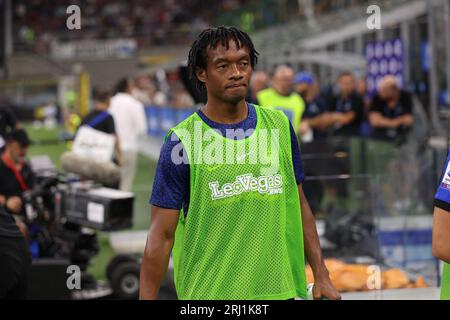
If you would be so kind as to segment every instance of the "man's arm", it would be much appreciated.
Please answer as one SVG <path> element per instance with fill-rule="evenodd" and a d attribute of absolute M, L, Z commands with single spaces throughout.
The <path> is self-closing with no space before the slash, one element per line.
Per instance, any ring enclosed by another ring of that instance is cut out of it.
<path fill-rule="evenodd" d="M 170 254 L 173 246 L 175 232 L 178 221 L 179 211 L 177 210 L 161 208 L 151 205 L 151 222 L 144 254 L 141 266 L 140 279 L 140 300 L 155 300 L 157 298 L 161 283 L 165 276 L 170 258 Z"/>
<path fill-rule="evenodd" d="M 153 184 L 152 194 L 150 199 L 151 207 L 151 223 L 141 269 L 140 288 L 140 299 L 156 299 L 161 282 L 166 272 L 173 243 L 180 210 L 187 201 L 189 193 L 189 181 L 190 173 L 189 166 L 186 162 L 179 165 L 175 165 L 171 156 L 173 149 L 181 143 L 173 132 L 166 140 L 162 146 Z M 183 155 L 187 156 L 183 148 Z"/>
<path fill-rule="evenodd" d="M 121 166 L 122 164 L 121 154 L 120 141 L 119 135 L 117 133 L 115 122 L 113 115 L 109 114 L 111 115 L 107 118 L 107 124 L 106 122 L 107 127 L 107 131 L 106 133 L 113 135 L 114 135 L 115 140 L 114 147 L 114 156 L 118 166 Z"/>
<path fill-rule="evenodd" d="M 331 113 L 327 112 L 321 114 L 314 117 L 309 118 L 305 118 L 305 120 L 311 128 L 318 129 L 323 131 L 327 130 L 330 126 L 334 125 L 334 121 L 332 117 Z"/>
<path fill-rule="evenodd" d="M 350 124 L 355 119 L 356 115 L 356 111 L 350 111 L 345 113 L 333 112 L 326 112 L 315 117 L 305 119 L 310 127 L 324 131 L 330 127 L 336 125 L 334 124 L 339 124 L 343 126 Z"/>
<path fill-rule="evenodd" d="M 371 126 L 375 128 L 396 128 L 400 125 L 399 120 L 398 118 L 391 119 L 389 118 L 383 117 L 381 113 L 380 112 L 372 111 L 369 115 L 369 121 Z"/>
<path fill-rule="evenodd" d="M 434 212 L 433 228 L 432 249 L 433 256 L 450 264 L 450 212 L 446 211 L 443 209 L 435 207 Z"/>
<path fill-rule="evenodd" d="M 117 133 L 115 133 L 114 136 L 115 136 L 115 140 L 114 151 L 116 160 L 118 165 L 121 166 L 122 166 L 121 150 L 120 147 L 120 141 L 119 137 Z"/>
<path fill-rule="evenodd" d="M 400 98 L 400 102 L 402 106 L 403 113 L 402 115 L 398 117 L 399 124 L 406 127 L 410 127 L 414 124 L 413 109 L 414 109 L 412 95 L 408 92 L 404 92 Z"/>
<path fill-rule="evenodd" d="M 406 114 L 399 117 L 398 118 L 398 122 L 401 123 L 399 124 L 407 127 L 411 127 L 413 125 L 414 121 L 414 119 L 412 115 L 410 114 Z"/>
<path fill-rule="evenodd" d="M 339 124 L 343 126 L 347 125 L 354 121 L 354 120 L 356 116 L 356 112 L 354 111 L 348 111 L 350 112 L 341 113 L 337 112 L 332 114 L 334 122 L 334 123 Z"/>
<path fill-rule="evenodd" d="M 324 262 L 316 227 L 315 220 L 303 191 L 301 183 L 298 188 L 301 206 L 302 216 L 303 233 L 306 257 L 310 265 L 314 275 L 315 285 L 314 283 L 313 293 L 314 299 L 319 300 L 317 299 L 326 298 L 332 300 L 339 300 L 341 299 L 340 295 L 331 282 L 328 271 Z"/>
<path fill-rule="evenodd" d="M 432 252 L 434 256 L 450 264 L 450 232 L 449 234 L 450 226 L 450 192 L 448 188 L 449 183 L 448 178 L 450 176 L 450 172 L 448 169 L 450 166 L 450 149 L 449 149 L 445 165 L 443 166 L 444 170 L 440 180 L 440 184 L 434 198 L 434 214 L 433 227 L 432 248 Z"/>

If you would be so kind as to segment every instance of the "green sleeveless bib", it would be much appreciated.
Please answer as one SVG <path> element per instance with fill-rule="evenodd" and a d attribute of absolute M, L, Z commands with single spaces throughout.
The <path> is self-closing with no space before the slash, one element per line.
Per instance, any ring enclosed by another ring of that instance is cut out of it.
<path fill-rule="evenodd" d="M 298 190 L 293 169 L 289 123 L 287 118 L 282 112 L 255 106 L 257 114 L 257 125 L 255 131 L 248 138 L 241 140 L 229 139 L 214 131 L 195 113 L 172 129 L 180 139 L 188 155 L 190 166 L 190 197 L 187 217 L 181 211 L 176 232 L 173 250 L 175 287 L 179 299 L 287 299 L 295 297 L 306 298 L 306 282 L 302 223 Z M 208 131 L 202 138 L 198 133 Z M 261 139 L 265 134 L 269 139 Z M 273 137 L 278 135 L 278 143 Z"/>

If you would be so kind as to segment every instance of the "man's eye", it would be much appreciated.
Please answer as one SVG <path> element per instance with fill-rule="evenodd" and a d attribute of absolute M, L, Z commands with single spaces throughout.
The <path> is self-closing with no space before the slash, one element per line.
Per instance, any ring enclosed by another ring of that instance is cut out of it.
<path fill-rule="evenodd" d="M 223 70 L 221 69 L 224 69 L 226 68 L 226 65 L 220 65 L 216 68 Z"/>

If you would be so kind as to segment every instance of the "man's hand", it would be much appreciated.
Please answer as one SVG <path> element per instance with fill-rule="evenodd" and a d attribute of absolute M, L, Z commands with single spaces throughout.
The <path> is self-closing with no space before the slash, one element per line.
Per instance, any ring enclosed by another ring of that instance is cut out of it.
<path fill-rule="evenodd" d="M 409 115 L 404 115 L 399 117 L 397 121 L 398 121 L 398 126 L 412 127 L 411 126 L 413 125 L 414 121 L 414 120 L 413 116 L 408 114 Z"/>
<path fill-rule="evenodd" d="M 339 293 L 335 288 L 331 282 L 330 278 L 328 276 L 321 279 L 317 279 L 314 284 L 313 291 L 313 296 L 314 300 L 326 299 L 331 300 L 341 300 L 341 297 Z"/>
<path fill-rule="evenodd" d="M 332 112 L 331 114 L 334 124 L 341 124 L 343 118 L 343 114 L 336 112 Z"/>
<path fill-rule="evenodd" d="M 328 112 L 326 112 L 317 117 L 319 118 L 319 122 L 317 126 L 319 130 L 326 131 L 330 126 L 334 125 L 334 121 L 335 121 L 332 113 Z"/>
<path fill-rule="evenodd" d="M 14 197 L 9 197 L 6 202 L 6 208 L 15 214 L 19 214 L 21 212 L 22 208 L 22 202 L 21 198 L 17 196 L 12 196 Z"/>
<path fill-rule="evenodd" d="M 400 118 L 394 118 L 392 119 L 391 120 L 391 128 L 396 128 L 402 125 L 401 120 Z"/>
<path fill-rule="evenodd" d="M 344 113 L 336 112 L 333 113 L 334 124 L 337 124 L 342 126 L 350 124 L 355 119 L 356 115 L 357 114 L 353 111 L 349 111 Z"/>
<path fill-rule="evenodd" d="M 310 130 L 311 130 L 311 128 L 308 122 L 307 121 L 303 121 L 300 123 L 299 130 L 300 135 L 304 135 L 305 134 Z"/>

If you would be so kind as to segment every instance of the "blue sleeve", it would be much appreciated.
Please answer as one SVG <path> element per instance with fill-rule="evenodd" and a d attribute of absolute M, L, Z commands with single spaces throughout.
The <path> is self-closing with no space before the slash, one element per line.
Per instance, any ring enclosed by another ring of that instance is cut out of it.
<path fill-rule="evenodd" d="M 291 148 L 292 153 L 292 157 L 293 167 L 296 179 L 297 185 L 302 184 L 304 180 L 304 172 L 303 167 L 300 150 L 298 141 L 297 136 L 293 127 L 291 123 L 290 124 Z"/>
<path fill-rule="evenodd" d="M 447 159 L 447 160 L 444 167 L 444 171 L 440 181 L 440 184 L 436 193 L 434 202 L 435 206 L 440 208 L 446 211 L 450 212 L 450 148 Z"/>
<path fill-rule="evenodd" d="M 189 200 L 190 171 L 185 150 L 181 143 L 174 133 L 171 134 L 163 144 L 156 170 L 150 202 L 150 204 L 160 207 L 170 209 L 179 209 L 186 208 Z M 172 161 L 172 151 L 175 149 L 180 152 L 177 154 L 182 156 L 182 162 L 177 164 Z"/>

